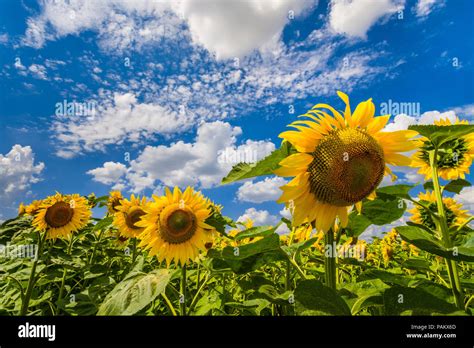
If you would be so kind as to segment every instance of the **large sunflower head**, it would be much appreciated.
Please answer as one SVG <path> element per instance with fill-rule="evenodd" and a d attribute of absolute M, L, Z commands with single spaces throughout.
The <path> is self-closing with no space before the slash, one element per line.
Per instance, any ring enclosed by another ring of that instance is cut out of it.
<path fill-rule="evenodd" d="M 462 210 L 462 204 L 456 202 L 453 198 L 447 197 L 443 197 L 442 201 L 447 219 L 448 227 L 459 226 L 463 224 L 469 217 L 466 210 Z M 414 223 L 422 224 L 434 230 L 437 228 L 430 213 L 423 208 L 417 205 L 408 211 L 412 214 L 411 219 Z M 427 206 L 431 213 L 437 213 L 437 209 L 436 196 L 434 192 L 428 191 L 429 192 L 419 194 L 418 199 Z"/>
<path fill-rule="evenodd" d="M 464 136 L 454 139 L 445 143 L 438 149 L 436 161 L 438 169 L 438 175 L 445 180 L 451 180 L 459 178 L 465 178 L 465 173 L 469 174 L 469 169 L 472 164 L 474 156 L 474 134 L 469 134 Z M 432 172 L 429 159 L 429 152 L 435 149 L 433 143 L 423 136 L 418 142 L 419 150 L 412 155 L 412 161 L 411 166 L 419 168 L 418 173 L 424 175 L 426 180 L 432 179 Z M 448 118 L 435 121 L 435 125 L 441 126 L 445 126 L 463 124 L 468 124 L 468 122 L 457 119 L 452 123 Z"/>
<path fill-rule="evenodd" d="M 67 239 L 75 232 L 86 226 L 91 215 L 91 211 L 86 199 L 78 194 L 64 195 L 57 193 L 56 195 L 48 197 L 42 201 L 35 213 L 32 224 L 38 231 L 47 231 L 46 239 L 53 239 L 60 238 Z"/>
<path fill-rule="evenodd" d="M 348 222 L 348 208 L 354 205 L 359 207 L 362 199 L 373 197 L 375 190 L 382 180 L 385 174 L 392 174 L 387 165 L 408 165 L 411 160 L 399 153 L 415 149 L 415 144 L 409 140 L 418 133 L 411 131 L 386 132 L 382 131 L 391 115 L 374 117 L 375 107 L 371 99 L 359 104 L 352 114 L 348 96 L 341 92 L 337 93 L 346 105 L 343 114 L 326 104 L 318 104 L 302 116 L 307 119 L 293 122 L 290 126 L 296 129 L 281 133 L 280 137 L 292 144 L 297 152 L 280 162 L 280 168 L 275 171 L 277 175 L 295 177 L 287 185 L 282 186 L 283 193 L 278 202 L 292 206 L 294 225 L 300 225 L 306 219 L 311 222 L 316 221 L 317 230 L 327 231 L 338 217 L 344 227 Z M 332 117 L 327 113 L 325 109 L 331 111 Z"/>
<path fill-rule="evenodd" d="M 129 238 L 137 237 L 144 229 L 137 224 L 145 214 L 145 209 L 147 204 L 145 196 L 141 198 L 132 194 L 130 200 L 125 198 L 120 199 L 120 205 L 115 206 L 116 213 L 114 214 L 113 225 L 118 228 L 120 237 L 124 237 Z"/>
<path fill-rule="evenodd" d="M 206 244 L 211 243 L 213 238 L 213 227 L 206 224 L 205 221 L 210 215 L 211 211 L 208 200 L 199 192 L 195 192 L 192 187 L 187 187 L 183 192 L 176 186 L 172 193 L 167 187 L 165 190 L 165 196 L 153 196 L 153 201 L 145 209 L 146 214 L 142 217 L 142 221 L 137 224 L 145 229 L 139 237 L 141 240 L 139 246 L 149 250 L 150 257 L 156 255 L 159 261 L 165 260 L 168 266 L 173 261 L 182 265 L 186 264 L 191 260 L 195 260 L 199 255 L 199 251 L 206 251 Z"/>
<path fill-rule="evenodd" d="M 119 207 L 123 198 L 123 197 L 120 191 L 111 191 L 108 198 L 107 207 L 109 214 L 114 214 L 119 211 L 118 210 L 117 208 Z"/>

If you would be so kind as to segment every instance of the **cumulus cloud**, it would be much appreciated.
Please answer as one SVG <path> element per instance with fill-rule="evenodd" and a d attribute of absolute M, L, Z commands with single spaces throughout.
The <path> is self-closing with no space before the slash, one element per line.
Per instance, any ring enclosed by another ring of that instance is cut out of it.
<path fill-rule="evenodd" d="M 383 131 L 389 131 L 406 130 L 411 125 L 425 125 L 432 124 L 436 121 L 443 119 L 448 119 L 452 122 L 454 122 L 456 118 L 456 112 L 451 110 L 445 112 L 433 111 L 429 111 L 425 112 L 419 117 L 415 117 L 404 114 L 400 114 L 395 116 L 393 121 L 387 124 Z"/>
<path fill-rule="evenodd" d="M 79 114 L 75 112 L 56 115 L 52 127 L 53 131 L 57 134 L 57 139 L 60 143 L 60 149 L 57 155 L 64 158 L 70 158 L 82 151 L 104 151 L 106 146 L 112 144 L 121 144 L 127 141 L 138 143 L 148 140 L 157 134 L 165 135 L 179 131 L 185 131 L 193 121 L 192 117 L 154 103 L 140 103 L 133 93 L 115 93 L 110 100 L 106 99 L 102 104 L 97 104 L 93 101 L 85 103 L 87 114 L 83 112 Z"/>
<path fill-rule="evenodd" d="M 243 133 L 240 127 L 232 127 L 228 122 L 217 121 L 201 124 L 198 128 L 194 143 L 188 143 L 181 141 L 168 145 L 148 146 L 143 150 L 137 158 L 131 161 L 125 174 L 119 170 L 122 175 L 118 178 L 114 176 L 115 182 L 128 186 L 133 191 L 138 192 L 146 188 L 153 188 L 157 183 L 169 186 L 184 186 L 191 185 L 209 188 L 218 184 L 228 171 L 251 151 L 253 159 L 258 160 L 266 156 L 276 148 L 272 142 L 248 140 L 241 145 L 237 145 L 237 137 Z M 100 174 L 109 172 L 105 165 L 87 172 L 94 176 L 95 180 L 102 182 Z M 114 163 L 113 168 L 118 167 L 119 163 Z"/>
<path fill-rule="evenodd" d="M 76 35 L 83 31 L 90 30 L 97 32 L 100 44 L 104 49 L 121 51 L 128 48 L 139 48 L 146 44 L 153 44 L 158 41 L 178 36 L 183 22 L 188 26 L 190 40 L 204 47 L 221 58 L 241 57 L 264 45 L 280 34 L 289 19 L 289 11 L 292 16 L 297 16 L 305 9 L 316 4 L 317 0 L 268 0 L 261 2 L 251 0 L 233 1 L 210 0 L 173 2 L 159 1 L 132 1 L 122 0 L 100 1 L 87 1 L 83 0 L 67 1 L 42 1 L 40 14 L 28 19 L 26 32 L 23 43 L 39 49 L 49 40 L 54 40 L 67 35 Z"/>
<path fill-rule="evenodd" d="M 274 177 L 272 178 L 266 178 L 263 180 L 257 182 L 249 181 L 245 182 L 242 186 L 240 186 L 237 192 L 237 196 L 240 201 L 247 202 L 260 203 L 268 201 L 272 201 L 276 200 L 280 196 L 282 192 L 279 188 L 287 183 L 283 178 L 279 177 Z"/>
<path fill-rule="evenodd" d="M 274 225 L 278 223 L 279 219 L 277 216 L 273 215 L 267 210 L 258 210 L 252 207 L 245 210 L 244 214 L 243 214 L 236 220 L 239 222 L 244 222 L 250 219 L 254 222 L 254 226 L 267 225 Z"/>
<path fill-rule="evenodd" d="M 17 144 L 13 146 L 7 154 L 0 154 L 0 205 L 7 211 L 12 208 L 13 204 L 18 204 L 32 184 L 37 183 L 40 179 L 40 175 L 45 166 L 42 162 L 37 163 L 33 152 L 30 146 L 22 146 Z M 6 211 L 0 211 L 0 218 L 4 215 Z"/>
<path fill-rule="evenodd" d="M 331 5 L 329 23 L 331 28 L 338 33 L 353 37 L 357 37 L 365 39 L 368 31 L 376 22 L 404 8 L 404 0 L 379 0 L 375 1 L 371 0 L 332 0 Z"/>
<path fill-rule="evenodd" d="M 469 212 L 472 216 L 474 213 L 474 187 L 468 187 L 463 189 L 460 193 L 455 195 L 454 198 L 458 202 L 463 204 L 463 208 L 470 211 Z"/>
<path fill-rule="evenodd" d="M 94 180 L 103 184 L 109 185 L 113 185 L 112 189 L 120 189 L 124 187 L 120 182 L 122 177 L 127 173 L 127 169 L 125 165 L 121 163 L 115 162 L 105 162 L 102 167 L 87 171 L 87 174 L 92 175 Z"/>
<path fill-rule="evenodd" d="M 256 49 L 260 48 L 276 36 L 278 37 L 291 16 L 297 16 L 305 9 L 313 5 L 315 1 L 303 0 L 271 0 L 262 2 L 250 0 L 236 1 L 206 0 L 200 1 L 186 0 L 177 8 L 187 21 L 193 41 L 202 45 L 211 52 L 216 53 L 217 59 L 222 59 L 238 57 L 242 57 Z"/>
<path fill-rule="evenodd" d="M 417 17 L 427 17 L 434 9 L 439 8 L 445 5 L 445 1 L 443 0 L 418 0 L 418 1 L 415 8 L 415 12 Z"/>

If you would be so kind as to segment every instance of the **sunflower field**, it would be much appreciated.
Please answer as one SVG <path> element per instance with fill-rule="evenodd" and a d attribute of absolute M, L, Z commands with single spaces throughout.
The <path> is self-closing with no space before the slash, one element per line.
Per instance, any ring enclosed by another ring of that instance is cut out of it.
<path fill-rule="evenodd" d="M 150 197 L 126 196 L 117 191 L 102 197 L 58 193 L 20 206 L 17 217 L 3 222 L 0 228 L 0 315 L 61 315 L 74 316 L 107 315 L 190 316 L 279 316 L 312 315 L 361 316 L 403 315 L 472 315 L 474 310 L 474 233 L 470 225 L 473 218 L 452 196 L 471 185 L 465 178 L 474 157 L 474 127 L 466 122 L 442 120 L 435 124 L 410 126 L 409 130 L 383 131 L 391 115 L 375 116 L 375 105 L 370 98 L 352 110 L 347 94 L 338 91 L 343 107 L 340 111 L 328 104 L 317 104 L 290 124 L 291 130 L 281 132 L 281 147 L 257 163 L 238 163 L 222 181 L 223 185 L 254 177 L 275 175 L 289 178 L 278 201 L 290 211 L 291 217 L 274 226 L 255 226 L 253 221 L 237 222 L 225 215 L 225 208 L 209 199 L 193 188 L 166 188 L 163 194 Z M 392 170 L 398 166 L 415 166 L 427 181 L 418 185 L 386 184 L 385 178 L 396 180 Z M 369 242 L 358 237 L 369 228 L 382 229 L 388 225 L 396 227 Z M 275 232 L 284 223 L 290 233 L 282 235 Z M 95 217 L 91 210 L 106 211 L 104 217 Z"/>

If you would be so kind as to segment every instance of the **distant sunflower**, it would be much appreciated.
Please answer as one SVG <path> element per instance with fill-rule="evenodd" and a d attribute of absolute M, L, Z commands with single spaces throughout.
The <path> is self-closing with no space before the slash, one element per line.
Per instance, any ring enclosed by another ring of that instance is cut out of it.
<path fill-rule="evenodd" d="M 110 214 L 114 214 L 119 211 L 118 210 L 117 207 L 120 206 L 123 197 L 120 191 L 111 191 L 108 198 L 107 207 L 108 211 Z"/>
<path fill-rule="evenodd" d="M 445 142 L 438 151 L 436 160 L 438 168 L 438 175 L 445 180 L 451 180 L 459 178 L 465 179 L 465 174 L 469 174 L 469 169 L 472 164 L 474 156 L 474 133 Z M 429 151 L 434 150 L 434 146 L 427 138 L 423 137 L 418 140 L 419 150 L 412 155 L 412 161 L 411 166 L 419 169 L 418 173 L 424 175 L 426 180 L 432 179 L 432 172 L 429 160 Z M 435 125 L 442 126 L 468 124 L 467 120 L 461 121 L 457 118 L 453 124 L 448 118 L 435 121 Z"/>
<path fill-rule="evenodd" d="M 409 140 L 418 133 L 411 131 L 386 132 L 382 131 L 391 115 L 374 117 L 375 107 L 371 99 L 359 104 L 352 114 L 348 96 L 341 92 L 337 93 L 345 104 L 344 116 L 328 104 L 318 104 L 302 116 L 311 119 L 293 122 L 290 126 L 297 130 L 283 132 L 279 136 L 293 145 L 297 153 L 289 156 L 280 162 L 281 167 L 275 171 L 276 175 L 295 178 L 282 188 L 283 193 L 277 202 L 286 204 L 294 208 L 293 214 L 294 224 L 299 226 L 306 219 L 311 222 L 316 221 L 316 230 L 327 231 L 338 217 L 343 227 L 348 223 L 348 211 L 354 204 L 359 209 L 364 198 L 374 198 L 375 190 L 383 179 L 384 174 L 392 174 L 387 165 L 408 165 L 411 160 L 399 153 L 415 149 L 415 145 Z M 328 115 L 323 109 L 331 110 L 333 116 Z"/>
<path fill-rule="evenodd" d="M 46 239 L 53 239 L 60 238 L 67 239 L 75 232 L 86 226 L 91 215 L 91 211 L 86 199 L 78 194 L 64 195 L 57 193 L 56 195 L 48 197 L 42 201 L 35 213 L 32 224 L 38 230 L 47 232 Z"/>
<path fill-rule="evenodd" d="M 137 237 L 144 229 L 137 224 L 145 213 L 146 201 L 146 197 L 141 198 L 132 194 L 130 200 L 124 198 L 120 199 L 120 204 L 110 207 L 116 211 L 115 215 L 114 213 L 113 225 L 118 228 L 120 237 L 124 237 L 129 238 Z"/>
<path fill-rule="evenodd" d="M 149 256 L 156 256 L 161 261 L 165 260 L 168 266 L 173 261 L 182 265 L 188 264 L 189 260 L 195 260 L 199 255 L 199 251 L 206 251 L 206 244 L 209 245 L 213 238 L 212 232 L 214 228 L 206 224 L 205 221 L 211 214 L 211 210 L 209 206 L 209 201 L 199 192 L 195 192 L 192 187 L 187 187 L 183 192 L 176 186 L 172 193 L 167 187 L 165 196 L 153 196 L 154 201 L 149 203 L 145 210 L 146 214 L 142 217 L 142 221 L 136 224 L 144 228 L 143 232 L 139 237 L 141 241 L 138 246 L 149 250 Z"/>
<path fill-rule="evenodd" d="M 298 242 L 306 241 L 306 240 L 310 239 L 313 230 L 313 226 L 309 223 L 304 223 L 296 228 L 294 232 L 294 234 L 293 241 Z"/>
<path fill-rule="evenodd" d="M 18 213 L 19 217 L 20 215 L 24 215 L 26 212 L 26 206 L 22 203 L 21 202 L 18 208 Z"/>
<path fill-rule="evenodd" d="M 36 214 L 36 213 L 39 209 L 42 203 L 42 201 L 40 200 L 33 200 L 29 205 L 25 207 L 25 210 L 26 214 L 32 215 L 32 216 Z"/>
<path fill-rule="evenodd" d="M 448 226 L 449 227 L 462 225 L 469 217 L 466 210 L 462 210 L 462 204 L 458 203 L 452 198 L 448 197 L 444 197 L 442 200 L 447 220 Z M 411 219 L 414 223 L 422 224 L 434 230 L 436 226 L 430 214 L 423 208 L 418 206 L 415 206 L 408 211 L 412 214 Z M 435 192 L 429 191 L 425 193 L 420 193 L 418 197 L 428 208 L 433 213 L 438 213 L 437 208 L 436 197 Z"/>

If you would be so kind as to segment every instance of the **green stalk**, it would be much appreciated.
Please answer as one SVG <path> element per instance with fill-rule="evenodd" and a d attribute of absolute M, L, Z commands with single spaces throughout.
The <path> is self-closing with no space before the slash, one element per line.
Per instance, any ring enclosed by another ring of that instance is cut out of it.
<path fill-rule="evenodd" d="M 182 276 L 180 284 L 180 296 L 184 297 L 182 302 L 180 297 L 180 312 L 181 316 L 186 316 L 186 269 L 186 265 L 183 265 L 182 268 Z"/>
<path fill-rule="evenodd" d="M 161 294 L 165 301 L 173 316 L 177 316 L 177 314 L 171 302 L 165 293 L 166 292 L 162 292 Z"/>
<path fill-rule="evenodd" d="M 132 242 L 133 246 L 132 259 L 132 265 L 134 264 L 137 256 L 137 238 L 133 238 L 133 244 Z"/>
<path fill-rule="evenodd" d="M 336 259 L 335 250 L 333 250 L 334 238 L 334 232 L 332 228 L 325 234 L 325 242 L 326 248 L 329 244 L 329 250 L 331 251 L 330 255 L 327 255 L 329 251 L 325 251 L 324 259 L 325 273 L 325 280 L 326 286 L 336 290 L 336 278 L 337 280 L 336 271 L 337 273 L 336 264 Z"/>
<path fill-rule="evenodd" d="M 67 276 L 68 269 L 65 267 L 64 266 L 63 273 L 60 288 L 58 298 L 58 303 L 62 298 L 65 285 L 65 280 Z M 70 239 L 67 251 L 67 255 L 70 255 L 73 243 L 73 236 L 71 236 Z M 59 313 L 59 308 L 57 312 Z"/>
<path fill-rule="evenodd" d="M 433 151 L 430 151 L 429 156 L 432 173 L 434 192 L 436 197 L 439 220 L 437 226 L 442 237 L 445 248 L 452 248 L 452 241 L 449 235 L 449 232 L 446 215 L 442 199 L 441 188 L 439 183 L 437 161 L 436 162 L 437 152 L 437 148 Z M 463 298 L 463 294 L 458 273 L 456 260 L 445 259 L 449 279 L 456 305 L 460 310 L 464 309 Z"/>
<path fill-rule="evenodd" d="M 32 293 L 33 288 L 35 281 L 35 276 L 37 265 L 42 255 L 43 248 L 47 233 L 48 232 L 44 231 L 42 236 L 38 231 L 38 248 L 36 256 L 34 261 L 32 267 L 26 292 L 24 296 L 20 313 L 21 316 L 26 316 L 27 312 Z"/>

